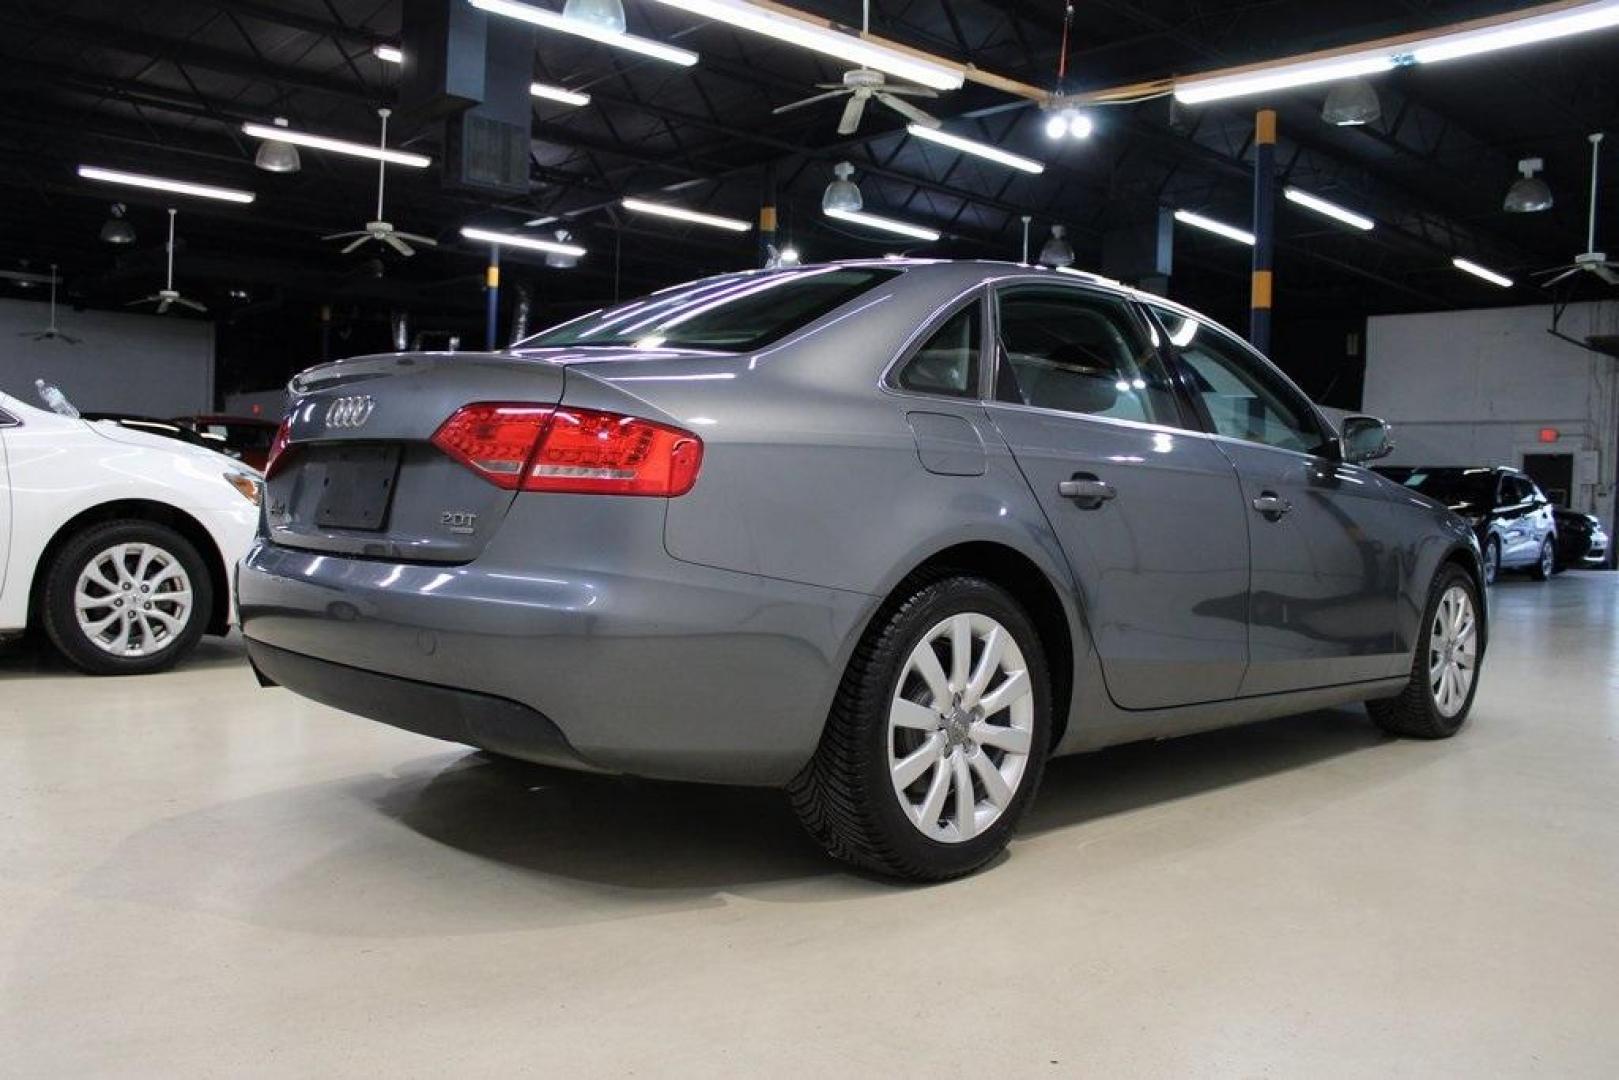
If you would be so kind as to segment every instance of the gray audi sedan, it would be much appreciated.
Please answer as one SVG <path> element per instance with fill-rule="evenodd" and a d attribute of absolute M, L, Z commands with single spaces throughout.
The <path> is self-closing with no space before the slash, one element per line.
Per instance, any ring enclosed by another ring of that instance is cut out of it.
<path fill-rule="evenodd" d="M 1481 561 L 1471 529 L 1447 509 L 1362 467 L 1390 450 L 1388 427 L 1364 416 L 1333 426 L 1284 375 L 1229 331 L 1180 306 L 1090 275 L 992 263 L 893 260 L 850 262 L 716 276 L 591 313 L 495 353 L 410 353 L 342 360 L 301 373 L 269 461 L 261 536 L 239 570 L 240 619 L 260 681 L 408 730 L 551 766 L 670 779 L 784 787 L 807 828 L 832 855 L 896 877 L 939 880 L 975 870 L 1005 847 L 1051 756 L 1361 701 L 1388 732 L 1427 739 L 1455 734 L 1472 705 L 1487 636 Z"/>

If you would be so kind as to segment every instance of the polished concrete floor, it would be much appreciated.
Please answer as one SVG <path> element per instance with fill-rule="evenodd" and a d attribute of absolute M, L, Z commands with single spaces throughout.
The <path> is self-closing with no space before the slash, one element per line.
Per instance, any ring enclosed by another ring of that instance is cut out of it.
<path fill-rule="evenodd" d="M 1447 744 L 1383 739 L 1355 709 L 1056 762 L 1021 836 L 1002 863 L 963 883 L 901 888 L 842 872 L 811 849 L 776 794 L 573 777 L 498 762 L 254 686 L 235 642 L 208 644 L 181 671 L 135 682 L 79 678 L 25 647 L 0 651 L 0 1076 L 632 1075 L 1593 1076 L 1619 1073 L 1619 574 L 1577 574 L 1543 585 L 1511 579 L 1494 590 L 1496 632 L 1472 726 Z"/>

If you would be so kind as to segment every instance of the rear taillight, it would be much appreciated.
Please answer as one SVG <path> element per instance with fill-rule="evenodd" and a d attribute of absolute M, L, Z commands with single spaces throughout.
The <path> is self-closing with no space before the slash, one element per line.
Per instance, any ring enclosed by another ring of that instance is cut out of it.
<path fill-rule="evenodd" d="M 266 480 L 274 476 L 283 463 L 289 447 L 291 422 L 291 413 L 282 418 L 267 454 L 264 475 Z"/>
<path fill-rule="evenodd" d="M 507 403 L 479 403 L 463 407 L 440 427 L 431 441 L 442 450 L 501 488 L 534 492 L 611 494 L 672 497 L 687 493 L 695 483 L 702 459 L 702 441 L 690 432 L 639 418 L 595 410 Z"/>

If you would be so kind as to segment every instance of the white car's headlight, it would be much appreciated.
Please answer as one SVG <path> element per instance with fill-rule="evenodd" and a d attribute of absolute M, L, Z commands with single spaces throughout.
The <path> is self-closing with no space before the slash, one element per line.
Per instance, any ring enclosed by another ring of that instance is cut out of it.
<path fill-rule="evenodd" d="M 245 472 L 231 470 L 223 474 L 224 479 L 244 497 L 256 506 L 261 503 L 262 493 L 262 480 L 256 476 Z"/>

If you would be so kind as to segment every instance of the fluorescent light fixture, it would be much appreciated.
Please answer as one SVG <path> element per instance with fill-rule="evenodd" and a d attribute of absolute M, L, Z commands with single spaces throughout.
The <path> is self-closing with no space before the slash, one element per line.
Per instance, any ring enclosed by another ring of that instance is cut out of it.
<path fill-rule="evenodd" d="M 465 226 L 460 229 L 460 235 L 465 239 L 482 242 L 494 245 L 515 247 L 573 257 L 583 257 L 587 250 L 579 246 L 524 235 L 494 231 L 470 226 Z"/>
<path fill-rule="evenodd" d="M 990 145 L 920 124 L 910 123 L 906 129 L 909 135 L 945 146 L 965 153 L 984 158 L 1015 169 L 1034 174 L 1042 173 L 1045 167 L 1043 163 L 1005 151 Z"/>
<path fill-rule="evenodd" d="M 752 31 L 832 57 L 842 62 L 870 67 L 902 79 L 938 90 L 957 90 L 965 83 L 962 69 L 859 37 L 781 8 L 760 6 L 743 0 L 658 0 L 666 5 L 737 28 Z"/>
<path fill-rule="evenodd" d="M 621 203 L 625 208 L 636 212 L 650 214 L 738 232 L 746 232 L 751 228 L 751 223 L 742 220 L 698 212 L 675 206 L 651 202 L 636 198 L 624 198 Z"/>
<path fill-rule="evenodd" d="M 1410 51 L 1417 63 L 1429 63 L 1470 56 L 1492 51 L 1537 43 L 1587 32 L 1619 26 L 1619 3 L 1614 0 L 1601 1 L 1540 15 L 1533 15 L 1507 23 L 1440 36 Z"/>
<path fill-rule="evenodd" d="M 1307 61 L 1199 80 L 1176 81 L 1174 97 L 1184 104 L 1198 104 L 1230 98 L 1373 75 L 1391 70 L 1396 64 L 1389 54 Z"/>
<path fill-rule="evenodd" d="M 256 199 L 255 193 L 184 181 L 170 179 L 81 164 L 76 171 L 83 178 L 124 185 L 139 187 L 244 204 L 252 203 Z M 276 132 L 282 129 L 269 129 Z"/>
<path fill-rule="evenodd" d="M 473 7 L 487 12 L 520 20 L 546 29 L 573 34 L 602 44 L 635 52 L 657 59 L 684 66 L 694 65 L 698 58 L 696 53 L 659 42 L 612 30 L 599 24 L 566 17 L 558 12 L 508 0 L 468 0 Z"/>
<path fill-rule="evenodd" d="M 1372 219 L 1314 195 L 1293 187 L 1286 187 L 1283 192 L 1286 199 L 1322 215 L 1333 219 L 1363 231 L 1368 231 L 1374 228 L 1375 223 Z"/>
<path fill-rule="evenodd" d="M 1452 261 L 1455 268 L 1504 288 L 1511 288 L 1514 283 L 1512 279 L 1464 258 L 1456 257 Z"/>
<path fill-rule="evenodd" d="M 249 122 L 242 125 L 243 132 L 252 137 L 283 142 L 415 168 L 422 168 L 431 164 L 431 159 L 423 155 L 297 131 L 292 129 Z"/>
<path fill-rule="evenodd" d="M 936 230 L 860 211 L 836 209 L 825 210 L 828 217 L 930 242 L 939 240 L 942 234 Z"/>
<path fill-rule="evenodd" d="M 1250 246 L 1254 245 L 1256 241 L 1255 236 L 1250 232 L 1191 211 L 1177 210 L 1173 213 L 1175 220 Z"/>
<path fill-rule="evenodd" d="M 532 97 L 539 98 L 575 107 L 587 105 L 591 100 L 588 94 L 569 90 L 565 88 L 543 83 L 535 82 L 530 85 L 530 93 Z"/>
<path fill-rule="evenodd" d="M 404 54 L 402 49 L 397 46 L 383 44 L 379 44 L 373 47 L 372 52 L 376 58 L 385 62 L 400 65 L 404 64 Z"/>

